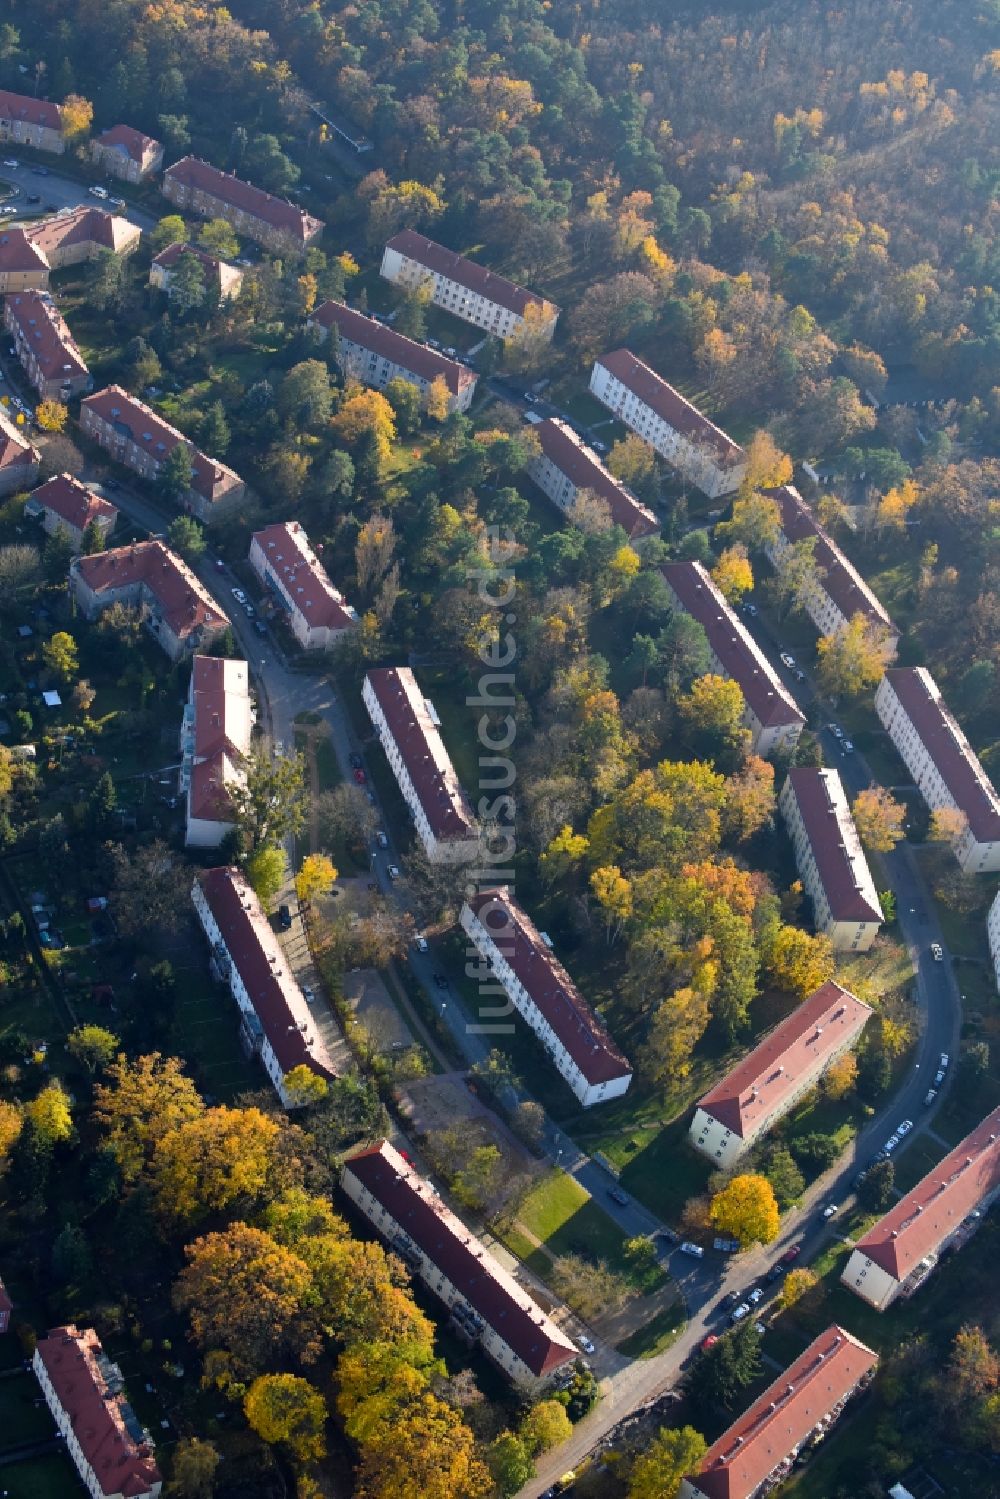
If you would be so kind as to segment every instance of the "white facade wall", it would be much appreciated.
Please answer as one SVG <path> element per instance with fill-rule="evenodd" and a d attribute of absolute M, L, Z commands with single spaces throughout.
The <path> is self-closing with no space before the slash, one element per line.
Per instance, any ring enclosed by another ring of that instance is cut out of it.
<path fill-rule="evenodd" d="M 913 779 L 925 802 L 932 812 L 942 808 L 960 809 L 923 740 L 902 705 L 888 677 L 883 677 L 875 696 L 875 708 L 880 719 Z M 967 827 L 963 835 L 953 846 L 953 852 L 963 872 L 971 874 L 1000 872 L 1000 841 L 981 843 L 974 837 L 971 828 Z"/>
<path fill-rule="evenodd" d="M 988 917 L 987 927 L 989 944 L 993 962 L 998 990 L 1000 990 L 1000 892 L 991 905 Z"/>
<path fill-rule="evenodd" d="M 820 635 L 834 635 L 840 633 L 850 622 L 824 588 L 821 579 L 815 578 L 804 592 L 801 602 L 805 611 Z M 791 544 L 780 529 L 774 542 L 765 548 L 765 554 L 773 567 L 777 567 L 782 556 Z"/>
<path fill-rule="evenodd" d="M 792 842 L 796 865 L 805 890 L 812 902 L 816 930 L 830 938 L 835 950 L 849 952 L 867 952 L 875 941 L 881 926 L 881 921 L 848 921 L 834 917 L 815 853 L 804 824 L 792 783 L 787 778 L 779 799 L 779 807 Z M 831 818 L 830 838 L 846 841 L 849 837 L 861 847 L 850 813 L 850 830 L 840 826 Z"/>
<path fill-rule="evenodd" d="M 406 764 L 384 715 L 376 694 L 366 677 L 363 689 L 363 698 L 402 795 L 410 811 L 416 830 L 429 860 L 434 863 L 466 862 L 476 857 L 479 850 L 478 837 L 465 839 L 439 839 L 431 827 L 421 800 L 414 786 Z"/>
<path fill-rule="evenodd" d="M 621 1096 L 627 1091 L 631 1081 L 631 1073 L 602 1083 L 590 1083 L 517 976 L 489 930 L 468 905 L 464 903 L 460 917 L 461 924 L 481 955 L 490 960 L 493 976 L 503 987 L 512 1003 L 549 1053 L 557 1069 L 584 1107 Z"/>
<path fill-rule="evenodd" d="M 339 336 L 338 360 L 345 375 L 354 378 L 371 387 L 382 391 L 394 378 L 402 380 L 418 389 L 425 402 L 431 383 L 422 376 L 349 339 L 341 332 Z M 457 394 L 448 390 L 448 413 L 466 411 L 471 403 L 476 383 L 473 379 L 466 383 L 462 383 Z"/>
<path fill-rule="evenodd" d="M 841 1278 L 842 1282 L 857 1295 L 878 1310 L 883 1310 L 893 1301 L 900 1291 L 902 1282 L 898 1281 L 882 1267 L 869 1259 L 860 1249 L 855 1249 L 850 1256 Z"/>
<path fill-rule="evenodd" d="M 259 1030 L 260 1043 L 258 1055 L 283 1107 L 287 1109 L 293 1106 L 284 1084 L 284 1074 L 267 1037 L 259 1023 L 251 998 L 237 966 L 226 945 L 200 884 L 196 878 L 192 888 L 192 901 L 204 932 L 215 954 L 221 971 L 228 967 L 226 976 L 230 991 L 242 1014 L 253 1018 Z"/>
<path fill-rule="evenodd" d="M 724 468 L 710 448 L 701 446 L 679 432 L 609 371 L 601 362 L 597 361 L 593 367 L 590 383 L 590 391 L 629 427 L 653 447 L 655 451 L 707 496 L 714 499 L 731 493 L 738 489 L 745 473 L 745 462 Z"/>
<path fill-rule="evenodd" d="M 431 301 L 437 306 L 501 339 L 509 339 L 525 322 L 520 314 L 464 286 L 387 246 L 385 250 L 381 267 L 381 275 L 391 282 L 411 291 L 426 284 L 431 287 Z M 556 320 L 554 315 L 547 328 L 549 338 L 553 337 Z"/>
<path fill-rule="evenodd" d="M 351 625 L 338 628 L 327 625 L 314 625 L 298 605 L 279 574 L 273 570 L 267 557 L 256 538 L 254 538 L 248 559 L 261 581 L 278 593 L 287 606 L 287 620 L 297 641 L 306 650 L 330 650 L 352 630 L 357 622 L 357 616 L 351 605 L 343 604 L 345 611 L 353 617 Z"/>
<path fill-rule="evenodd" d="M 458 1306 L 473 1311 L 462 1294 L 432 1260 L 416 1246 L 388 1211 L 352 1173 L 348 1164 L 341 1177 L 340 1186 L 345 1193 L 386 1240 L 401 1238 L 406 1241 L 413 1270 L 425 1286 L 450 1309 Z M 512 1381 L 521 1388 L 529 1389 L 542 1383 L 502 1338 L 496 1330 L 473 1312 L 481 1327 L 480 1341 L 485 1351 Z"/>

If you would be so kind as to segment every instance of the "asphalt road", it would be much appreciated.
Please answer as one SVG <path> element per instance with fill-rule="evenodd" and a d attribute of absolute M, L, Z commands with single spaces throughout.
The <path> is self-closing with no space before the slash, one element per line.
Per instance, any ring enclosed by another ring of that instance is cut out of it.
<path fill-rule="evenodd" d="M 676 1344 L 660 1356 L 630 1361 L 602 1344 L 591 1361 L 602 1382 L 603 1398 L 594 1412 L 575 1427 L 569 1442 L 539 1459 L 537 1477 L 522 1489 L 522 1499 L 533 1499 L 580 1462 L 630 1413 L 658 1399 L 677 1382 L 684 1361 L 709 1332 L 721 1333 L 728 1324 L 719 1300 L 733 1290 L 744 1296 L 788 1248 L 799 1244 L 804 1265 L 838 1232 L 838 1219 L 824 1221 L 821 1207 L 831 1201 L 842 1207 L 853 1192 L 853 1181 L 862 1165 L 879 1150 L 900 1121 L 908 1117 L 915 1124 L 897 1155 L 931 1122 L 951 1079 L 952 1068 L 932 1108 L 922 1103 L 943 1052 L 956 1057 L 960 1026 L 960 997 L 950 961 L 933 962 L 929 944 L 943 941 L 933 905 L 910 850 L 905 844 L 884 858 L 885 881 L 896 893 L 900 928 L 915 964 L 920 1035 L 915 1062 L 904 1084 L 838 1163 L 808 1189 L 798 1207 L 785 1215 L 777 1242 L 730 1258 L 709 1249 L 701 1260 L 686 1255 L 661 1232 L 663 1225 L 638 1202 L 620 1207 L 607 1196 L 615 1180 L 548 1120 L 544 1145 L 552 1161 L 573 1173 L 627 1233 L 654 1235 L 661 1260 L 685 1297 L 688 1321 Z M 233 578 L 206 556 L 197 571 L 228 617 L 260 689 L 272 738 L 289 746 L 293 741 L 295 715 L 309 709 L 328 722 L 343 776 L 352 778 L 349 755 L 360 750 L 332 687 L 324 678 L 290 671 L 272 639 L 259 634 L 232 595 Z M 485 1058 L 489 1040 L 474 1033 L 455 990 L 436 986 L 434 956 L 410 952 L 410 964 L 469 1063 Z M 851 796 L 874 779 L 861 754 L 842 754 L 838 740 L 824 728 L 821 732 L 827 764 L 838 765 Z M 166 528 L 163 511 L 129 490 L 117 487 L 108 497 L 138 524 L 156 533 Z M 387 868 L 399 858 L 391 844 L 387 850 L 372 849 L 374 876 L 383 892 L 405 901 L 405 888 L 390 880 Z M 811 682 L 798 683 L 787 677 L 801 702 L 814 697 Z M 778 1287 L 767 1282 L 763 1311 Z M 766 632 L 755 623 L 755 632 L 767 647 Z"/>
<path fill-rule="evenodd" d="M 17 195 L 6 201 L 17 209 L 17 214 L 4 216 L 11 224 L 25 218 L 43 216 L 48 212 L 84 203 L 108 209 L 109 204 L 94 197 L 89 193 L 87 184 L 59 174 L 56 168 L 46 166 L 42 176 L 38 165 L 20 161 L 15 153 L 0 160 L 0 178 L 18 189 Z M 147 232 L 155 226 L 156 218 L 129 205 L 125 210 L 116 210 Z M 114 178 L 106 178 L 104 184 L 112 196 L 128 198 L 128 185 Z M 27 203 L 28 195 L 38 195 L 40 201 L 35 204 Z M 15 169 L 2 163 L 11 160 L 19 160 L 19 165 Z"/>

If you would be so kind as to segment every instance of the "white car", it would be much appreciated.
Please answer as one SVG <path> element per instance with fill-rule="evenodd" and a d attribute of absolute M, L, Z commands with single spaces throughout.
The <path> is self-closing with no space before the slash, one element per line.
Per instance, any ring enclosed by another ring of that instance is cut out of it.
<path fill-rule="evenodd" d="M 581 1334 L 576 1337 L 576 1341 L 579 1347 L 585 1352 L 592 1355 L 596 1352 L 595 1344 L 585 1335 Z"/>
<path fill-rule="evenodd" d="M 913 1122 L 909 1120 L 904 1120 L 897 1128 L 897 1133 L 901 1138 L 908 1134 L 913 1129 Z"/>
<path fill-rule="evenodd" d="M 240 605 L 245 605 L 247 601 L 247 597 L 241 588 L 234 586 L 231 590 L 233 596 Z"/>
<path fill-rule="evenodd" d="M 854 747 L 851 740 L 845 738 L 841 743 L 841 749 L 844 754 L 849 754 L 854 752 Z"/>
<path fill-rule="evenodd" d="M 828 730 L 837 740 L 841 740 L 845 737 L 843 729 L 836 724 L 831 723 L 827 725 Z"/>
<path fill-rule="evenodd" d="M 730 1316 L 730 1322 L 733 1326 L 737 1324 L 750 1314 L 750 1307 L 745 1301 L 734 1309 Z"/>
<path fill-rule="evenodd" d="M 900 1136 L 897 1134 L 893 1134 L 886 1143 L 883 1149 L 886 1156 L 890 1155 L 900 1143 Z"/>
<path fill-rule="evenodd" d="M 387 872 L 390 880 L 394 881 L 400 878 L 400 869 L 394 865 L 390 865 Z"/>
<path fill-rule="evenodd" d="M 824 1207 L 822 1215 L 824 1220 L 828 1220 L 834 1217 L 839 1211 L 839 1204 L 829 1203 Z"/>
<path fill-rule="evenodd" d="M 747 1295 L 747 1300 L 751 1306 L 756 1306 L 763 1298 L 765 1294 L 763 1287 L 757 1286 Z"/>
<path fill-rule="evenodd" d="M 924 1100 L 925 1106 L 929 1106 L 937 1096 L 938 1089 L 932 1087 L 927 1093 Z"/>
<path fill-rule="evenodd" d="M 943 962 L 944 954 L 942 946 L 936 942 L 930 945 L 930 951 L 933 961 L 937 963 Z"/>
<path fill-rule="evenodd" d="M 100 186 L 93 186 L 88 189 L 88 193 L 92 196 L 101 200 L 107 200 L 109 195 L 106 189 Z"/>
<path fill-rule="evenodd" d="M 693 1243 L 685 1241 L 679 1246 L 681 1251 L 693 1257 L 700 1259 L 704 1257 L 704 1248 Z"/>
<path fill-rule="evenodd" d="M 389 847 L 387 834 L 382 830 L 377 830 L 375 836 L 377 846 L 381 849 L 386 849 Z"/>
<path fill-rule="evenodd" d="M 942 1068 L 938 1070 L 934 1078 L 934 1083 L 935 1087 L 940 1087 L 944 1080 L 945 1076 L 945 1069 Z"/>
<path fill-rule="evenodd" d="M 943 1070 L 947 1069 L 950 1059 L 947 1053 L 940 1054 L 939 1067 Z"/>
<path fill-rule="evenodd" d="M 304 984 L 300 986 L 303 994 L 306 999 L 307 1003 L 311 1005 L 315 1003 L 316 996 L 314 991 L 311 986 Z"/>
<path fill-rule="evenodd" d="M 15 169 L 19 167 L 19 162 L 15 159 L 12 158 L 3 160 L 3 166 Z"/>
<path fill-rule="evenodd" d="M 780 661 L 787 669 L 791 670 L 795 668 L 796 662 L 794 658 L 791 654 L 785 652 L 780 654 Z"/>
<path fill-rule="evenodd" d="M 426 938 L 422 936 L 416 936 L 414 944 L 418 952 L 423 953 L 427 953 L 429 950 L 429 945 Z"/>

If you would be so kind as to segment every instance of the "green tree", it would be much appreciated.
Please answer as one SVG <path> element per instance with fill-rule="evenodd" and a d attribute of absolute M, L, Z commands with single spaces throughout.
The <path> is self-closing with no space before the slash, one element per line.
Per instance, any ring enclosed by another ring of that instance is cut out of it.
<path fill-rule="evenodd" d="M 283 846 L 266 845 L 257 849 L 246 861 L 246 874 L 249 882 L 265 909 L 269 908 L 284 885 L 287 871 L 287 859 Z"/>
<path fill-rule="evenodd" d="M 170 271 L 167 291 L 172 311 L 181 319 L 207 304 L 208 290 L 205 270 L 199 258 L 186 249 L 178 258 Z"/>
<path fill-rule="evenodd" d="M 88 274 L 88 298 L 99 311 L 106 312 L 120 312 L 125 301 L 128 287 L 126 258 L 108 249 L 100 249 L 90 263 Z"/>
<path fill-rule="evenodd" d="M 304 1463 L 318 1461 L 326 1455 L 324 1431 L 327 1413 L 323 1397 L 306 1379 L 290 1374 L 267 1374 L 256 1379 L 245 1396 L 244 1409 L 249 1425 L 266 1443 L 285 1445 L 297 1462 Z"/>
<path fill-rule="evenodd" d="M 699 1464 L 707 1449 L 705 1439 L 691 1425 L 672 1429 L 661 1429 L 647 1450 L 639 1456 L 632 1470 L 628 1488 L 628 1499 L 676 1499 L 684 1476 L 697 1472 Z"/>
<path fill-rule="evenodd" d="M 696 1409 L 706 1413 L 721 1409 L 730 1411 L 739 1400 L 743 1391 L 759 1377 L 762 1368 L 760 1357 L 761 1335 L 757 1330 L 754 1317 L 749 1317 L 724 1336 L 706 1353 L 697 1360 L 688 1379 L 688 1393 Z"/>
<path fill-rule="evenodd" d="M 155 255 L 173 243 L 186 243 L 188 236 L 188 230 L 184 219 L 178 214 L 170 214 L 161 218 L 149 234 L 149 244 L 152 251 Z"/>
<path fill-rule="evenodd" d="M 292 367 L 284 378 L 278 391 L 277 404 L 279 414 L 299 427 L 310 428 L 319 427 L 329 421 L 332 410 L 332 393 L 328 368 L 320 359 L 308 359 Z"/>
<path fill-rule="evenodd" d="M 67 1039 L 67 1050 L 91 1075 L 105 1068 L 119 1051 L 120 1045 L 119 1037 L 105 1028 L 92 1024 L 84 1024 L 73 1030 Z"/>
<path fill-rule="evenodd" d="M 81 1229 L 77 1225 L 66 1223 L 52 1244 L 51 1263 L 53 1277 L 59 1285 L 77 1285 L 88 1277 L 93 1268 L 93 1260 L 88 1242 Z"/>
<path fill-rule="evenodd" d="M 199 435 L 204 451 L 214 457 L 223 458 L 228 451 L 231 439 L 231 432 L 221 400 L 215 401 L 209 408 L 199 428 Z"/>
<path fill-rule="evenodd" d="M 385 386 L 385 396 L 392 408 L 399 434 L 410 435 L 419 428 L 421 417 L 421 393 L 412 382 L 396 377 Z"/>
<path fill-rule="evenodd" d="M 233 804 L 235 822 L 248 856 L 265 847 L 279 847 L 290 836 L 300 833 L 305 823 L 307 796 L 304 761 L 300 755 L 273 755 L 259 745 L 251 753 L 246 762 L 246 785 L 233 787 L 230 794 Z"/>
<path fill-rule="evenodd" d="M 572 1435 L 572 1427 L 562 1403 L 555 1399 L 547 1399 L 541 1401 L 529 1410 L 521 1424 L 520 1435 L 529 1453 L 534 1456 L 547 1451 L 565 1442 Z"/>
<path fill-rule="evenodd" d="M 105 833 L 111 824 L 112 818 L 117 806 L 117 793 L 111 773 L 106 771 L 99 778 L 92 790 L 88 799 L 88 819 L 92 828 L 99 833 Z"/>
<path fill-rule="evenodd" d="M 858 1200 L 864 1208 L 872 1212 L 884 1213 L 895 1199 L 895 1171 L 894 1164 L 890 1159 L 877 1162 L 866 1171 L 858 1187 Z"/>
<path fill-rule="evenodd" d="M 198 241 L 201 248 L 222 260 L 231 262 L 239 256 L 239 241 L 234 231 L 225 219 L 215 218 L 207 221 L 199 228 Z"/>
<path fill-rule="evenodd" d="M 95 519 L 91 519 L 84 529 L 81 540 L 80 550 L 82 555 L 87 556 L 93 555 L 106 549 L 105 532 Z"/>
<path fill-rule="evenodd" d="M 195 562 L 204 554 L 206 547 L 204 529 L 196 520 L 187 515 L 179 515 L 170 523 L 167 533 L 167 539 L 171 547 L 189 561 Z"/>
<path fill-rule="evenodd" d="M 67 681 L 79 671 L 79 662 L 77 646 L 72 636 L 68 632 L 60 631 L 52 635 L 48 642 L 43 645 L 42 654 L 46 667 L 63 682 Z"/>
<path fill-rule="evenodd" d="M 109 1067 L 107 1081 L 95 1088 L 94 1118 L 126 1183 L 136 1181 L 161 1136 L 203 1113 L 205 1106 L 192 1080 L 183 1073 L 181 1061 L 176 1057 L 164 1058 L 157 1052 L 130 1059 L 121 1057 Z"/>
<path fill-rule="evenodd" d="M 216 1471 L 221 1460 L 219 1452 L 210 1442 L 193 1437 L 179 1442 L 174 1450 L 171 1466 L 171 1483 L 168 1491 L 181 1499 L 213 1499 Z"/>
<path fill-rule="evenodd" d="M 178 442 L 161 465 L 157 477 L 157 485 L 164 496 L 171 504 L 178 504 L 184 501 L 193 485 L 194 477 L 194 467 L 189 446 L 184 442 Z"/>
<path fill-rule="evenodd" d="M 499 1494 L 505 1499 L 518 1493 L 535 1475 L 535 1465 L 521 1437 L 509 1431 L 503 1431 L 493 1440 L 485 1454 L 488 1467 Z"/>
<path fill-rule="evenodd" d="M 765 1169 L 765 1174 L 772 1187 L 779 1207 L 783 1210 L 791 1206 L 801 1195 L 805 1187 L 805 1180 L 791 1153 L 785 1145 L 778 1145 L 772 1151 Z"/>

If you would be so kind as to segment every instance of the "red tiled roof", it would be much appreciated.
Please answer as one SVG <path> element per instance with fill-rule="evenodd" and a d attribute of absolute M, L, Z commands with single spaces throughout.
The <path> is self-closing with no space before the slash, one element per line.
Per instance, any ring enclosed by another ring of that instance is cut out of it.
<path fill-rule="evenodd" d="M 745 457 L 744 450 L 732 440 L 656 372 L 627 349 L 622 348 L 601 357 L 598 362 L 675 430 L 703 448 L 713 449 L 722 467 L 736 467 Z"/>
<path fill-rule="evenodd" d="M 343 1165 L 387 1211 L 398 1226 L 456 1288 L 470 1306 L 537 1377 L 548 1374 L 575 1357 L 574 1345 L 447 1207 L 389 1142 L 385 1140 L 348 1158 Z"/>
<path fill-rule="evenodd" d="M 166 269 L 172 269 L 183 255 L 192 255 L 204 268 L 209 270 L 217 277 L 221 266 L 229 266 L 229 262 L 224 261 L 201 248 L 187 243 L 175 242 L 168 246 L 155 256 L 152 263 Z"/>
<path fill-rule="evenodd" d="M 306 533 L 297 521 L 272 525 L 252 535 L 251 544 L 257 543 L 272 570 L 282 582 L 294 604 L 312 627 L 345 630 L 357 624 L 357 615 L 330 581 L 316 554 L 311 550 Z"/>
<path fill-rule="evenodd" d="M 71 1325 L 53 1329 L 38 1341 L 36 1351 L 61 1406 L 70 1418 L 71 1426 L 85 1458 L 95 1474 L 105 1495 L 121 1494 L 130 1499 L 149 1494 L 161 1479 L 150 1445 L 132 1435 L 128 1427 L 136 1420 L 122 1392 L 112 1393 L 108 1385 L 109 1371 L 97 1333 L 92 1329 L 79 1330 Z"/>
<path fill-rule="evenodd" d="M 0 119 L 8 120 L 12 122 L 23 121 L 35 126 L 61 131 L 61 115 L 59 107 L 55 104 L 28 96 L 24 96 L 5 90 L 0 90 Z"/>
<path fill-rule="evenodd" d="M 475 382 L 476 376 L 463 365 L 396 331 L 375 319 L 364 315 L 337 301 L 326 301 L 314 310 L 309 320 L 328 330 L 335 324 L 342 336 L 394 364 L 429 382 L 442 377 L 452 395 L 457 395 L 463 387 Z"/>
<path fill-rule="evenodd" d="M 120 149 L 140 166 L 148 152 L 157 150 L 160 146 L 160 142 L 132 127 L 124 124 L 119 124 L 103 132 L 97 139 L 96 144 L 103 147 Z"/>
<path fill-rule="evenodd" d="M 44 252 L 34 243 L 34 239 L 22 227 L 14 226 L 4 229 L 0 236 L 0 272 L 5 274 L 35 271 L 48 271 L 50 267 Z"/>
<path fill-rule="evenodd" d="M 203 586 L 183 561 L 161 541 L 145 541 L 79 558 L 73 565 L 89 588 L 98 595 L 105 590 L 142 583 L 157 600 L 164 618 L 176 636 L 182 639 L 201 627 L 211 632 L 223 630 L 229 622 Z"/>
<path fill-rule="evenodd" d="M 92 205 L 82 204 L 70 210 L 59 212 L 39 221 L 27 229 L 26 233 L 31 242 L 48 257 L 65 247 L 80 244 L 89 244 L 116 252 L 131 241 L 139 238 L 140 230 L 127 219 Z"/>
<path fill-rule="evenodd" d="M 68 380 L 88 373 L 88 369 L 68 327 L 47 293 L 33 290 L 7 294 L 6 308 L 17 324 L 28 347 L 36 359 L 43 378 L 48 381 L 64 378 Z"/>
<path fill-rule="evenodd" d="M 505 886 L 481 890 L 468 901 L 471 909 L 484 925 L 538 1010 L 554 1031 L 588 1082 L 593 1085 L 631 1075 L 632 1067 L 609 1035 L 606 1027 L 580 993 L 565 968 L 546 945 L 534 923 Z"/>
<path fill-rule="evenodd" d="M 113 427 L 123 428 L 134 443 L 152 455 L 157 462 L 163 462 L 175 446 L 182 442 L 188 447 L 194 472 L 193 488 L 210 502 L 243 482 L 235 472 L 222 463 L 204 454 L 186 437 L 147 406 L 117 385 L 113 385 L 81 401 L 81 412 L 89 410 Z"/>
<path fill-rule="evenodd" d="M 207 756 L 227 748 L 237 755 L 246 754 L 250 748 L 249 673 L 246 661 L 196 655 L 193 659 L 189 698 L 194 710 L 194 754 Z"/>
<path fill-rule="evenodd" d="M 792 485 L 763 491 L 776 501 L 780 510 L 782 531 L 789 543 L 812 539 L 816 540 L 813 556 L 820 572 L 820 585 L 848 621 L 859 612 L 872 622 L 888 627 L 893 637 L 898 637 L 898 631 L 884 607 L 861 575 L 813 515 L 809 507 Z"/>
<path fill-rule="evenodd" d="M 865 1023 L 872 1009 L 832 980 L 823 984 L 774 1029 L 698 1102 L 698 1106 L 743 1139 L 759 1123 L 767 1120 L 800 1087 L 803 1075 L 812 1070 L 818 1060 L 834 1052 L 842 1045 L 846 1034 L 860 1033 L 859 1022 Z"/>
<path fill-rule="evenodd" d="M 13 1309 L 14 1304 L 1 1279 L 0 1281 L 0 1313 L 10 1313 Z"/>
<path fill-rule="evenodd" d="M 301 1064 L 329 1079 L 335 1076 L 333 1062 L 300 987 L 287 966 L 282 950 L 252 888 L 238 869 L 222 866 L 197 875 L 208 904 L 230 956 L 246 988 L 250 1001 L 284 1076 Z"/>
<path fill-rule="evenodd" d="M 39 464 L 41 454 L 24 436 L 2 408 L 0 408 L 0 470 L 16 468 L 20 466 L 29 467 Z"/>
<path fill-rule="evenodd" d="M 630 538 L 636 539 L 659 531 L 661 525 L 653 512 L 639 501 L 607 468 L 595 452 L 584 443 L 565 422 L 557 418 L 547 418 L 532 427 L 538 438 L 544 455 L 579 489 L 587 489 L 608 503 L 612 522 L 622 527 Z"/>
<path fill-rule="evenodd" d="M 94 493 L 73 476 L 66 473 L 53 477 L 32 492 L 31 499 L 56 514 L 70 526 L 82 531 L 92 519 L 106 519 L 111 522 L 116 521 L 118 513 L 116 507 L 102 497 Z"/>
<path fill-rule="evenodd" d="M 483 266 L 435 242 L 411 229 L 407 229 L 391 238 L 386 247 L 411 260 L 522 316 L 530 305 L 548 308 L 554 316 L 559 309 L 539 295 L 518 285 Z"/>
<path fill-rule="evenodd" d="M 721 664 L 723 673 L 738 684 L 750 709 L 761 724 L 769 727 L 784 724 L 805 723 L 805 718 L 775 670 L 701 564 L 694 561 L 680 561 L 663 565 L 661 571 L 684 610 L 704 627 L 711 650 Z"/>
<path fill-rule="evenodd" d="M 995 1109 L 855 1244 L 855 1250 L 875 1263 L 898 1281 L 903 1281 L 918 1264 L 956 1230 L 966 1216 L 1000 1184 L 1000 1108 Z"/>
<path fill-rule="evenodd" d="M 815 1340 L 710 1447 L 689 1479 L 707 1499 L 751 1499 L 774 1469 L 785 1459 L 793 1455 L 823 1419 L 851 1394 L 861 1379 L 878 1365 L 878 1355 L 842 1328 L 833 1324 Z"/>
<path fill-rule="evenodd" d="M 883 920 L 883 914 L 871 873 L 865 858 L 838 771 L 828 768 L 796 767 L 789 770 L 788 777 L 834 920 L 866 922 Z"/>
<path fill-rule="evenodd" d="M 886 671 L 885 678 L 895 693 L 957 806 L 966 817 L 970 831 L 977 842 L 988 843 L 1000 840 L 1000 798 L 959 725 L 949 711 L 930 672 L 925 667 L 913 668 L 892 668 Z"/>
<path fill-rule="evenodd" d="M 408 668 L 375 668 L 368 671 L 367 679 L 381 708 L 432 831 L 438 839 L 472 840 L 477 835 L 477 824 L 437 727 L 426 712 L 425 701 L 412 671 Z"/>
<path fill-rule="evenodd" d="M 188 802 L 188 816 L 197 821 L 230 822 L 234 820 L 233 802 L 228 789 L 230 785 L 243 783 L 244 779 L 234 758 L 224 750 L 220 750 L 200 760 L 192 766 L 190 776 L 190 792 Z"/>
<path fill-rule="evenodd" d="M 173 179 L 192 189 L 201 191 L 279 230 L 289 233 L 304 244 L 315 229 L 324 227 L 323 222 L 287 200 L 274 196 L 231 174 L 226 173 L 195 157 L 187 156 L 165 171 L 164 180 Z"/>

